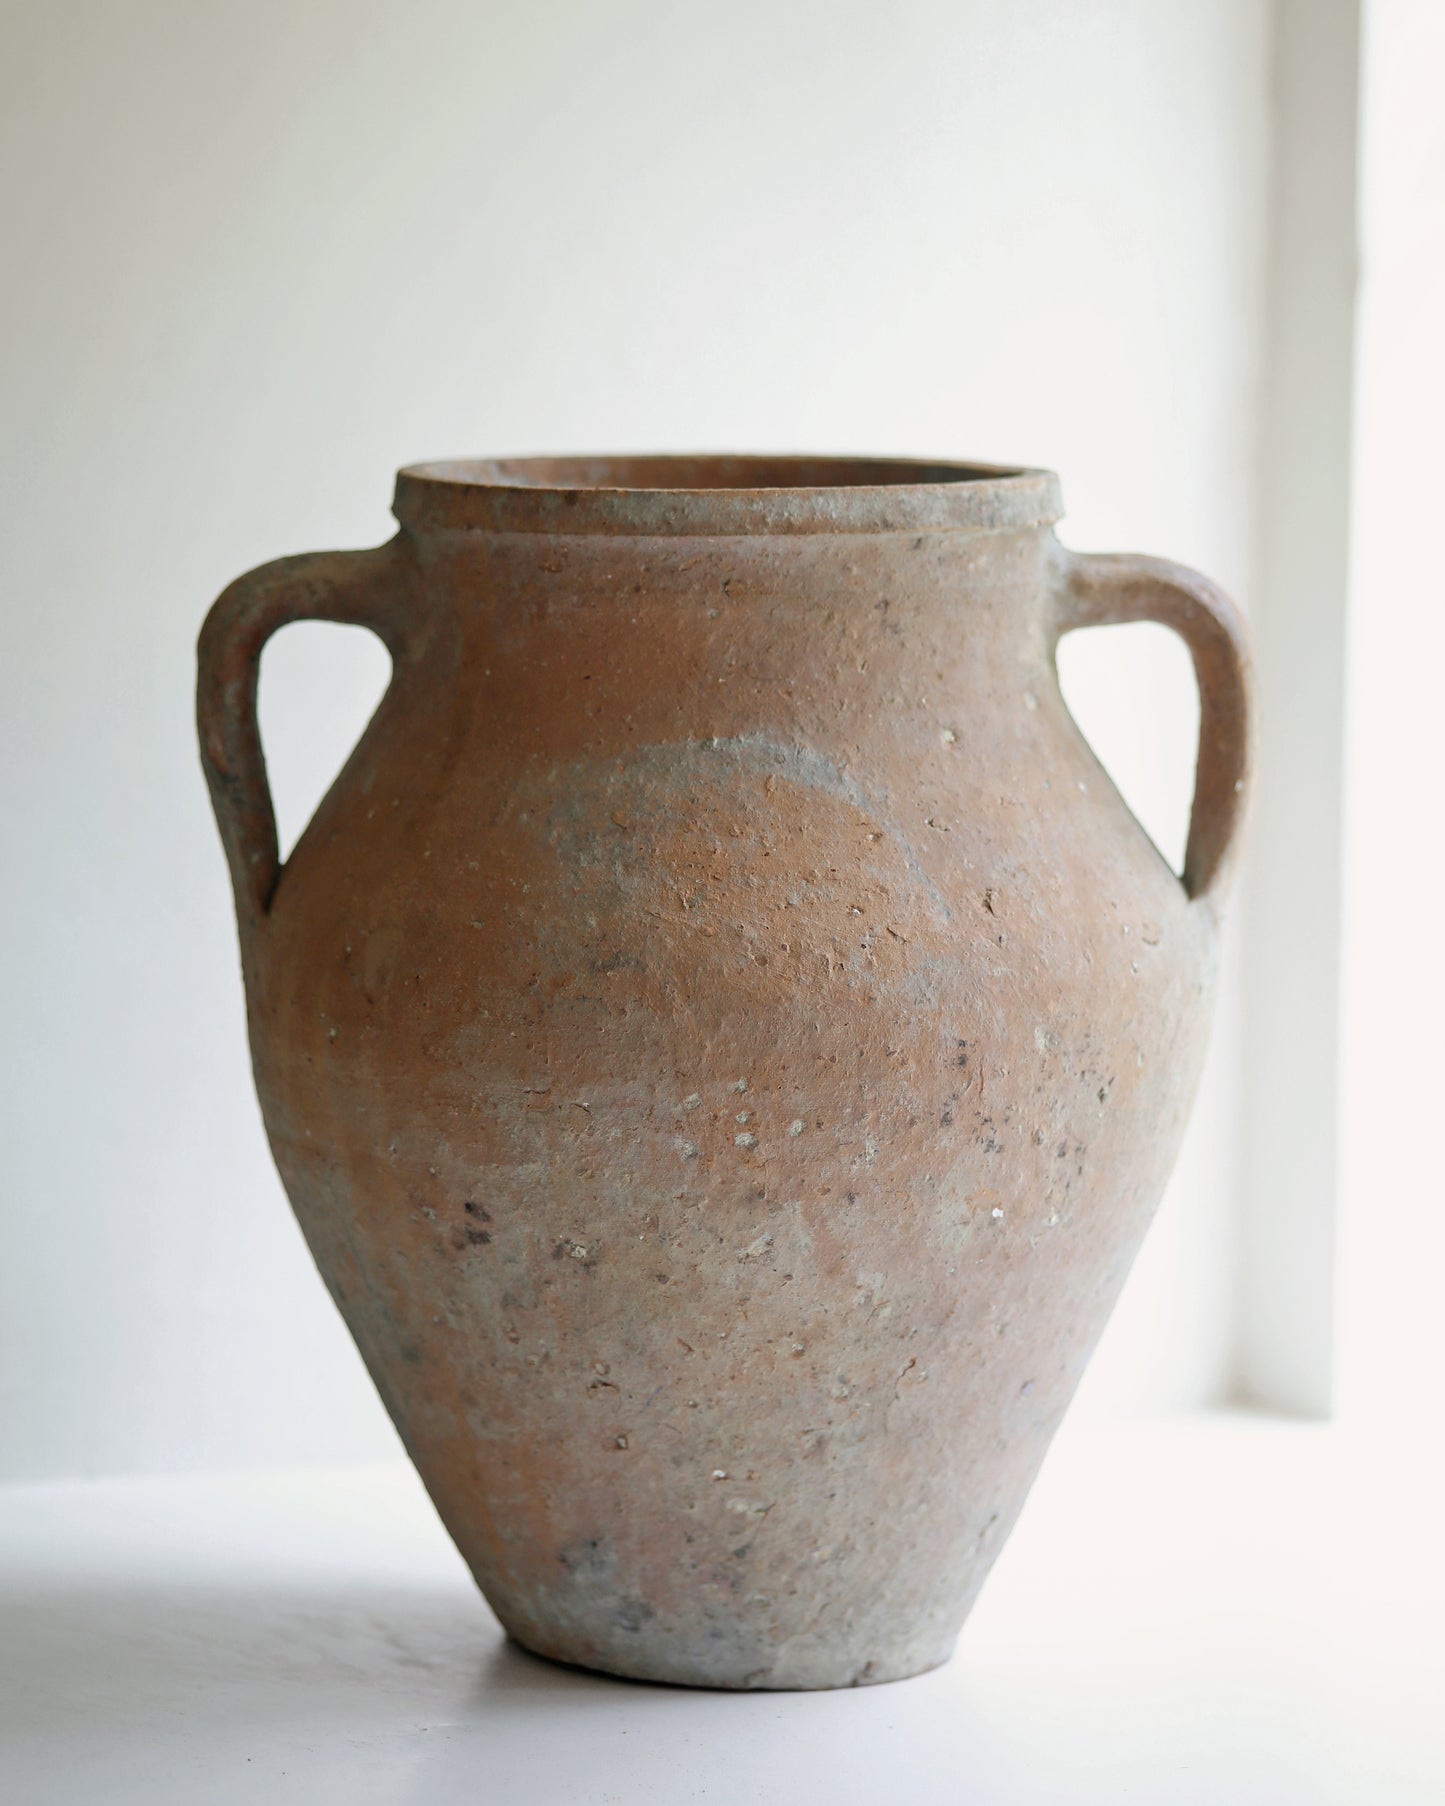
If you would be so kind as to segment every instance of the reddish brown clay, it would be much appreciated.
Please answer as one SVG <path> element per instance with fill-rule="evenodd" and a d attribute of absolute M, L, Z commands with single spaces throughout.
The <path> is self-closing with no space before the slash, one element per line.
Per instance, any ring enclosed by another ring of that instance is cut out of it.
<path fill-rule="evenodd" d="M 317 1262 L 449 1530 L 508 1632 L 534 1651 L 626 1675 L 728 1688 L 822 1688 L 906 1676 L 941 1662 L 1013 1522 L 1149 1222 L 1181 1135 L 1206 1037 L 1219 904 L 1244 810 L 1250 719 L 1248 664 L 1235 611 L 1202 577 L 1153 559 L 1071 556 L 1056 542 L 1057 484 L 1049 473 L 859 460 L 627 458 L 425 465 L 398 478 L 399 536 L 378 550 L 289 558 L 244 576 L 217 601 L 200 640 L 199 722 L 204 759 L 235 884 L 257 1085 L 277 1162 Z M 1196 799 L 1182 883 L 1143 834 L 1064 709 L 1053 666 L 1060 633 L 1087 623 L 1165 621 L 1189 643 L 1203 695 Z M 300 617 L 366 624 L 391 648 L 395 676 L 377 715 L 289 861 L 280 867 L 255 714 L 258 655 L 273 630 Z"/>

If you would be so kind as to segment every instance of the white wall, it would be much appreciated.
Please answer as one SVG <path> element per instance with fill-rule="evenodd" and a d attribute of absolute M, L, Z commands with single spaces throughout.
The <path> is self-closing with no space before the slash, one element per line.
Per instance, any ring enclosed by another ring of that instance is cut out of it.
<path fill-rule="evenodd" d="M 391 1436 L 287 1213 L 251 1099 L 229 893 L 192 750 L 192 640 L 208 600 L 242 568 L 286 551 L 380 540 L 395 465 L 432 454 L 574 448 L 846 448 L 1020 459 L 1062 471 L 1074 545 L 1164 551 L 1243 591 L 1250 566 L 1267 135 L 1268 9 L 1254 0 L 939 0 L 700 4 L 337 0 L 12 1 L 0 15 L 2 476 L 4 883 L 0 888 L 4 1257 L 0 1280 L 0 1472 L 33 1475 L 372 1454 Z M 1229 1365 L 1232 1036 L 1224 1033 L 1183 1171 L 1087 1387 L 1098 1410 L 1213 1397 Z M 1181 692 L 1131 713 L 1115 696 L 1127 660 L 1082 649 L 1072 687 L 1093 720 L 1113 719 L 1154 818 L 1167 815 Z M 301 719 L 312 686 L 344 700 L 368 675 L 283 640 L 268 663 L 291 683 L 266 703 L 281 764 L 322 756 L 325 722 Z"/>

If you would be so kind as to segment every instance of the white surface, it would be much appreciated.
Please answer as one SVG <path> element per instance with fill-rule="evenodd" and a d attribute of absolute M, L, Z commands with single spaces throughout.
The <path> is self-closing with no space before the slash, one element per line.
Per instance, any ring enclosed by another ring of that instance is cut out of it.
<path fill-rule="evenodd" d="M 0 913 L 0 1188 L 0 1472 L 21 1476 L 373 1455 L 396 1446 L 282 1201 L 252 1102 L 229 892 L 193 749 L 191 647 L 206 605 L 235 573 L 280 553 L 383 539 L 394 467 L 444 453 L 642 447 L 837 448 L 1029 459 L 1063 473 L 1072 544 L 1163 552 L 1247 588 L 1267 170 L 1269 9 L 1253 0 L 902 0 L 738 0 L 726 6 L 572 0 L 206 0 L 13 0 L 0 11 L 0 470 L 7 515 L 1 546 L 0 775 L 6 802 Z M 1225 1031 L 1177 1185 L 1088 1383 L 1097 1409 L 1208 1398 L 1228 1370 L 1232 1043 Z M 331 745 L 319 709 L 266 715 L 283 762 Z M 1156 794 L 1172 741 L 1146 706 L 1132 757 L 1135 794 Z M 302 694 L 366 693 L 365 663 L 338 686 L 320 629 Z M 1124 653 L 1084 681 L 1099 713 L 1119 715 Z"/>
<path fill-rule="evenodd" d="M 1224 1419 L 1067 1430 L 948 1668 L 907 1683 L 825 1695 L 710 1695 L 612 1681 L 546 1665 L 505 1644 L 406 1467 L 0 1488 L 0 1734 L 7 1799 L 28 1806 L 306 1802 L 307 1806 L 668 1805 L 697 1800 L 785 1806 L 1092 1806 L 1134 1800 L 1157 1806 L 1436 1806 L 1445 1795 L 1445 1674 L 1435 1638 L 1444 1597 L 1437 1534 L 1441 1500 L 1389 1452 L 1316 1427 Z"/>
<path fill-rule="evenodd" d="M 1441 900 L 1445 893 L 1445 756 L 1441 696 L 1445 664 L 1445 568 L 1439 531 L 1445 502 L 1445 156 L 1445 7 L 1436 0 L 1372 0 L 1367 9 L 1362 186 L 1364 246 L 1351 660 L 1344 998 L 1341 1403 L 1345 1413 L 1372 1421 L 1439 1424 L 1445 1373 L 1445 1317 L 1439 1288 L 1445 1269 L 1445 1164 L 1439 1127 L 1445 1088 L 1445 967 Z"/>

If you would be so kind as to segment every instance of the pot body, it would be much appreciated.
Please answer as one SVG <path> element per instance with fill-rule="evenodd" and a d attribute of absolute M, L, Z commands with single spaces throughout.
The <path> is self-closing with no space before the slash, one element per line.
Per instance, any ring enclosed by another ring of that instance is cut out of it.
<path fill-rule="evenodd" d="M 1203 1054 L 1215 960 L 1218 890 L 1192 898 L 1133 820 L 1064 709 L 1053 648 L 1081 584 L 1045 520 L 987 530 L 592 531 L 579 532 L 410 523 L 357 583 L 395 652 L 395 679 L 367 732 L 283 871 L 241 916 L 253 1063 L 272 1149 L 313 1254 L 441 1516 L 507 1631 L 541 1654 L 633 1677 L 725 1687 L 821 1687 L 896 1678 L 941 1663 L 1016 1516 L 1152 1215 L 1181 1135 Z"/>

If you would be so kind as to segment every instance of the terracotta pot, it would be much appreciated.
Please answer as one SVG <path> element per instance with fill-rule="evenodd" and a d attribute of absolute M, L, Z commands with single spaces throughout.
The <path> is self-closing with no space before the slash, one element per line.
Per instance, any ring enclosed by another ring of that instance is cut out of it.
<path fill-rule="evenodd" d="M 241 577 L 215 604 L 200 640 L 199 720 L 203 755 L 236 892 L 257 1085 L 275 1157 L 314 1256 L 446 1525 L 507 1631 L 533 1651 L 623 1675 L 727 1688 L 811 1688 L 890 1680 L 942 1663 L 1019 1509 L 1150 1220 L 1178 1144 L 1204 1051 L 1222 894 L 1244 811 L 1250 716 L 1248 661 L 1234 609 L 1204 578 L 1150 558 L 1071 556 L 1056 543 L 1057 481 L 1046 472 L 843 459 L 621 458 L 423 465 L 398 477 L 399 536 L 380 549 L 289 558 Z M 1189 643 L 1203 696 L 1197 791 L 1182 882 L 1142 832 L 1063 707 L 1053 662 L 1060 633 L 1088 623 L 1164 621 Z M 282 868 L 254 713 L 259 653 L 273 630 L 301 617 L 366 624 L 391 648 L 395 677 L 364 738 Z"/>

